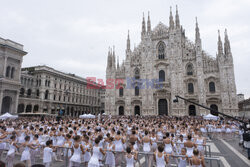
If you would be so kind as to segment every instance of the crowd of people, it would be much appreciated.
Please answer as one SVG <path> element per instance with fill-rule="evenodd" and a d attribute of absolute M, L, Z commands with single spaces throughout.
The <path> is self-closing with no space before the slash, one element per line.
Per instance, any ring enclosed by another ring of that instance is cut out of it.
<path fill-rule="evenodd" d="M 56 161 L 68 161 L 67 166 L 72 167 L 86 166 L 91 167 L 97 167 L 101 166 L 114 167 L 118 165 L 132 167 L 137 163 L 141 165 L 139 159 L 144 156 L 146 161 L 146 166 L 151 166 L 164 167 L 169 165 L 173 162 L 177 163 L 179 167 L 184 167 L 188 165 L 198 167 L 200 166 L 205 167 L 204 154 L 204 147 L 208 138 L 229 138 L 242 133 L 239 128 L 240 124 L 235 121 L 222 119 L 217 121 L 205 120 L 201 117 L 179 117 L 157 116 L 125 116 L 113 117 L 105 116 L 94 119 L 62 118 L 60 121 L 53 118 L 45 118 L 41 120 L 40 118 L 19 118 L 15 121 L 7 120 L 0 122 L 0 154 L 1 160 L 5 162 L 8 167 L 12 167 L 17 154 L 21 155 L 20 160 L 29 167 L 37 163 L 39 159 L 42 159 L 43 165 L 49 167 Z M 2 156 L 5 150 L 7 150 L 6 156 Z"/>

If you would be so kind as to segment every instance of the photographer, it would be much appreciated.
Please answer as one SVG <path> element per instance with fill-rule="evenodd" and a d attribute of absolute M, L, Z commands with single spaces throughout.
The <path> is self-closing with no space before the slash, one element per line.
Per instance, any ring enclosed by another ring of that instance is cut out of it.
<path fill-rule="evenodd" d="M 244 141 L 244 147 L 247 148 L 248 156 L 249 161 L 250 159 L 250 124 L 246 125 L 245 133 L 243 135 L 243 141 L 244 139 L 243 143 Z"/>

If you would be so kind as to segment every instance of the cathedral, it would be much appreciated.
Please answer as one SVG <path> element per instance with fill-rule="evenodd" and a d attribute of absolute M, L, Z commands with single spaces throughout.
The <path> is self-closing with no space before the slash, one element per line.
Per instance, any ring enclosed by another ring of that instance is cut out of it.
<path fill-rule="evenodd" d="M 211 56 L 202 49 L 202 43 L 198 23 L 196 18 L 195 35 L 195 42 L 190 41 L 185 35 L 185 31 L 180 22 L 177 6 L 176 9 L 175 18 L 170 8 L 169 24 L 168 26 L 160 22 L 156 27 L 152 28 L 149 14 L 146 22 L 143 14 L 141 37 L 140 44 L 132 50 L 130 46 L 130 38 L 128 33 L 125 59 L 121 65 L 116 57 L 114 49 L 109 49 L 108 53 L 106 73 L 106 81 L 113 80 L 114 87 L 109 87 L 109 82 L 107 82 L 105 100 L 105 110 L 106 114 L 117 115 L 145 115 L 194 116 L 204 115 L 209 113 L 209 111 L 182 100 L 177 103 L 174 103 L 175 96 L 178 95 L 187 99 L 209 107 L 229 115 L 238 116 L 238 110 L 233 60 L 227 31 L 225 28 L 224 37 L 224 46 L 219 31 L 218 32 L 217 52 L 216 56 Z M 118 80 L 123 82 L 115 82 Z"/>

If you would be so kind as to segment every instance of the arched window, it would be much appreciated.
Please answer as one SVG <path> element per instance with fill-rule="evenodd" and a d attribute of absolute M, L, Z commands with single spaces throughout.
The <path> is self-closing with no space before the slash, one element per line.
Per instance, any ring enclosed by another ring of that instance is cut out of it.
<path fill-rule="evenodd" d="M 119 88 L 119 96 L 122 97 L 123 95 L 123 87 Z"/>
<path fill-rule="evenodd" d="M 15 68 L 13 66 L 11 69 L 11 78 L 15 78 L 14 77 Z"/>
<path fill-rule="evenodd" d="M 49 91 L 47 89 L 45 92 L 45 99 L 48 99 L 49 93 Z"/>
<path fill-rule="evenodd" d="M 11 69 L 9 65 L 6 70 L 6 77 L 9 77 L 10 75 L 10 71 Z"/>
<path fill-rule="evenodd" d="M 139 96 L 139 87 L 137 86 L 135 86 L 135 96 Z"/>
<path fill-rule="evenodd" d="M 188 64 L 187 67 L 186 71 L 187 69 L 187 75 L 193 75 L 193 65 L 192 64 Z"/>
<path fill-rule="evenodd" d="M 135 79 L 140 79 L 140 71 L 137 67 L 135 70 Z"/>
<path fill-rule="evenodd" d="M 214 93 L 215 91 L 215 83 L 214 82 L 210 82 L 209 85 L 209 91 L 210 93 Z"/>
<path fill-rule="evenodd" d="M 160 82 L 164 82 L 165 80 L 165 71 L 164 70 L 160 70 L 159 73 L 159 80 Z"/>
<path fill-rule="evenodd" d="M 158 46 L 158 58 L 161 59 L 165 59 L 165 44 L 162 42 L 160 42 Z"/>
<path fill-rule="evenodd" d="M 31 96 L 32 92 L 32 90 L 30 89 L 28 89 L 27 94 L 29 96 Z"/>
<path fill-rule="evenodd" d="M 188 92 L 189 94 L 193 94 L 194 92 L 194 88 L 193 83 L 188 83 Z"/>
<path fill-rule="evenodd" d="M 36 96 L 39 97 L 40 93 L 38 88 L 36 91 Z"/>

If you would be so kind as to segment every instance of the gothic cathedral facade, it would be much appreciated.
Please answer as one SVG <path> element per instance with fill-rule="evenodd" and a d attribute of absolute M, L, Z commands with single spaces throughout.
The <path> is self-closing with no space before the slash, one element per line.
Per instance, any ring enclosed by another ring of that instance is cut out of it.
<path fill-rule="evenodd" d="M 170 9 L 169 23 L 169 27 L 160 22 L 154 29 L 151 29 L 151 24 L 149 14 L 147 24 L 143 15 L 141 38 L 140 44 L 131 51 L 129 33 L 127 40 L 126 57 L 122 64 L 119 64 L 119 59 L 116 63 L 116 58 L 114 50 L 109 49 L 107 61 L 106 76 L 107 82 L 105 100 L 105 110 L 106 114 L 117 115 L 168 115 L 172 116 L 197 115 L 204 115 L 210 112 L 180 99 L 178 103 L 172 102 L 177 95 L 212 108 L 221 112 L 234 116 L 238 115 L 238 110 L 233 59 L 227 32 L 225 29 L 224 42 L 224 47 L 219 32 L 217 45 L 218 45 L 216 57 L 209 56 L 202 48 L 202 42 L 200 35 L 198 24 L 196 18 L 195 38 L 195 42 L 191 42 L 185 35 L 185 31 L 180 24 L 178 9 L 176 8 L 175 20 Z"/>

